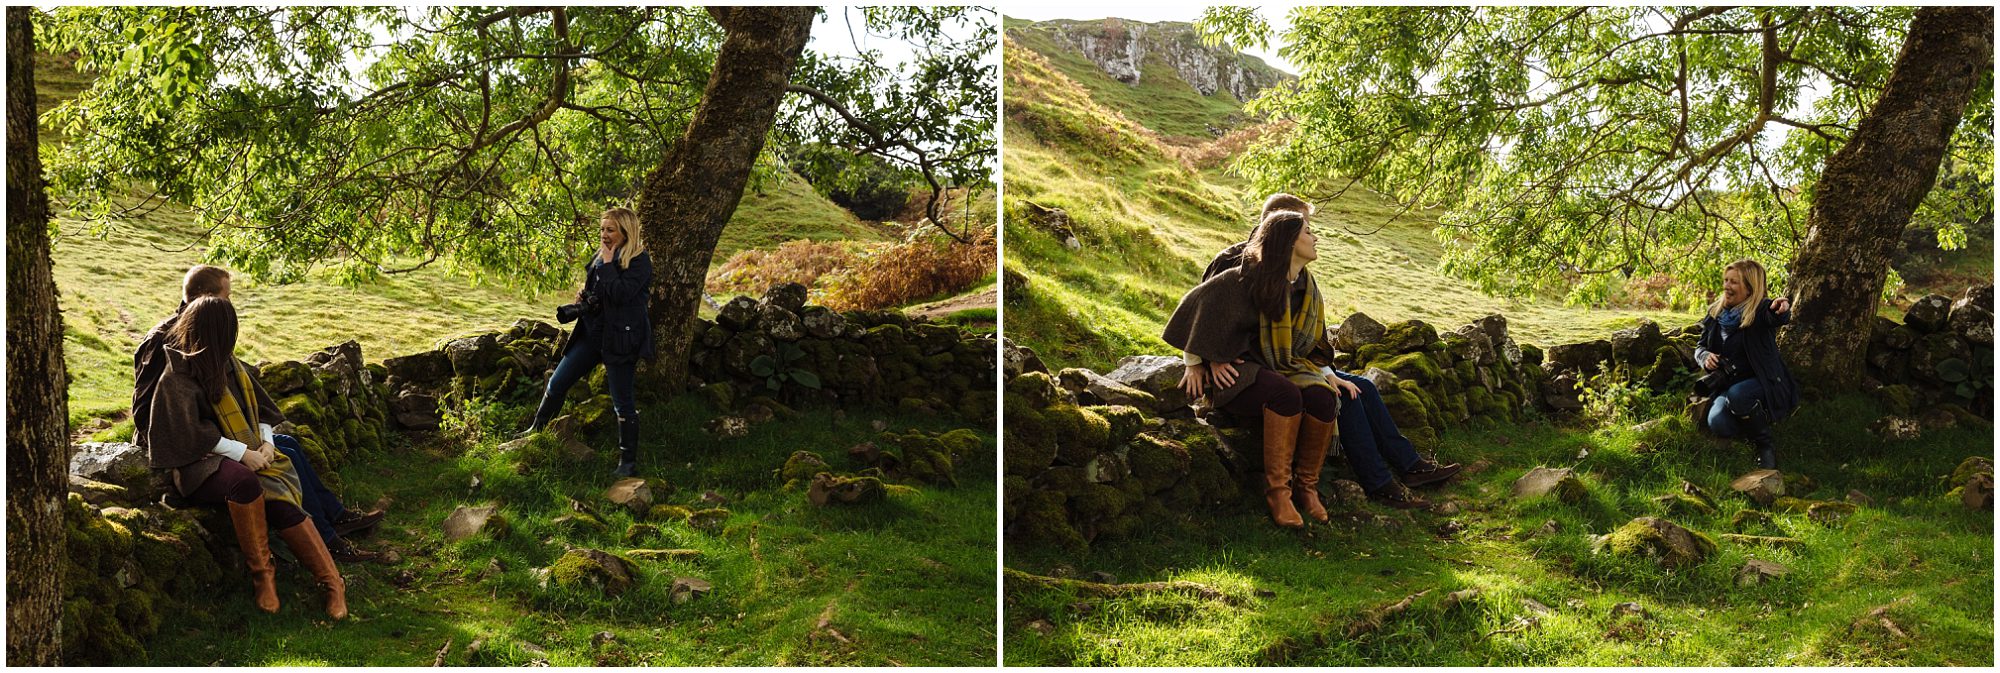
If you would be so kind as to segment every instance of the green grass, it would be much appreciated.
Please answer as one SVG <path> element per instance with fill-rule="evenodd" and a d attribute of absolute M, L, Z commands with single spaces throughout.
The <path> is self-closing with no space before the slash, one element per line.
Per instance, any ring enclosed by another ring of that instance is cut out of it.
<path fill-rule="evenodd" d="M 388 496 L 394 503 L 381 531 L 362 546 L 399 551 L 403 563 L 344 565 L 352 617 L 339 625 L 326 625 L 302 572 L 280 572 L 281 613 L 257 613 L 244 586 L 226 586 L 207 608 L 164 628 L 148 645 L 151 665 L 428 665 L 447 642 L 449 665 L 521 665 L 539 658 L 528 647 L 541 647 L 552 665 L 990 665 L 995 657 L 993 454 L 959 463 L 959 488 L 920 486 L 872 506 L 816 508 L 807 503 L 802 487 L 784 491 L 773 473 L 794 450 L 813 450 L 843 470 L 846 447 L 875 437 L 869 421 L 940 431 L 954 427 L 937 419 L 814 410 L 753 428 L 749 437 L 721 442 L 698 429 L 713 412 L 702 401 L 684 399 L 646 408 L 641 471 L 673 486 L 656 501 L 699 509 L 701 494 L 713 490 L 727 499 L 728 519 L 714 532 L 659 521 L 660 538 L 630 544 L 620 539 L 635 516 L 603 499 L 615 459 L 610 432 L 589 442 L 600 453 L 579 463 L 526 450 L 498 455 L 493 448 L 529 411 L 524 404 L 484 406 L 467 438 L 418 444 L 343 470 L 343 497 L 357 506 Z M 639 584 L 615 599 L 593 590 L 540 589 L 530 571 L 553 563 L 571 545 L 619 553 L 632 548 L 700 549 L 699 561 L 634 562 Z M 438 526 L 456 506 L 498 502 L 512 529 L 504 538 L 445 542 Z M 715 586 L 711 595 L 676 605 L 667 594 L 675 577 L 705 578 Z M 572 501 L 586 504 L 607 524 L 602 531 L 557 526 L 552 519 L 573 513 Z M 614 644 L 597 649 L 591 637 L 602 630 L 615 635 Z M 477 578 L 496 559 L 505 570 L 495 578 Z M 467 656 L 469 643 L 484 639 L 479 654 Z"/>
<path fill-rule="evenodd" d="M 1011 42 L 1007 61 L 1009 122 L 1006 128 L 1007 267 L 1027 281 L 1025 289 L 1008 291 L 1008 337 L 1035 349 L 1052 366 L 1084 366 L 1105 370 L 1125 355 L 1171 351 L 1158 337 L 1165 320 L 1217 251 L 1244 238 L 1263 199 L 1241 180 L 1218 170 L 1194 171 L 1133 125 L 1128 108 L 1109 108 L 1093 101 L 1094 91 Z M 1490 297 L 1468 281 L 1443 275 L 1437 269 L 1443 246 L 1433 234 L 1435 213 L 1412 212 L 1396 218 L 1396 207 L 1359 187 L 1320 208 L 1314 219 L 1321 257 L 1311 266 L 1326 296 L 1330 321 L 1360 310 L 1383 322 L 1421 318 L 1446 331 L 1494 312 L 1505 315 L 1517 340 L 1543 346 L 1599 338 L 1644 316 L 1671 327 L 1693 322 L 1695 314 L 1666 311 L 1580 310 L 1553 300 L 1521 300 Z M 1081 248 L 1070 250 L 1054 234 L 1030 224 L 1024 201 L 1067 210 Z"/>
<path fill-rule="evenodd" d="M 1450 433 L 1441 452 L 1448 459 L 1486 465 L 1429 496 L 1461 502 L 1464 512 L 1452 516 L 1366 507 L 1401 526 L 1349 523 L 1315 525 L 1303 533 L 1278 530 L 1251 498 L 1150 525 L 1137 537 L 1099 542 L 1080 557 L 1037 546 L 1008 545 L 1007 565 L 1030 573 L 1082 577 L 1101 570 L 1124 582 L 1184 580 L 1206 583 L 1243 602 L 1243 607 L 1171 594 L 1115 599 L 1081 599 L 1065 591 L 1009 588 L 1005 651 L 1008 665 L 1590 665 L 1991 665 L 1993 661 L 1993 515 L 1963 510 L 1941 479 L 1966 455 L 1992 456 L 1991 426 L 1933 432 L 1914 442 L 1883 446 L 1864 429 L 1881 411 L 1865 398 L 1811 404 L 1779 428 L 1782 466 L 1820 482 L 1810 497 L 1837 500 L 1854 488 L 1875 501 L 1841 524 L 1820 524 L 1800 514 L 1775 514 L 1776 532 L 1805 540 L 1802 551 L 1772 551 L 1723 542 L 1714 558 L 1679 572 L 1591 553 L 1590 535 L 1608 532 L 1633 517 L 1663 514 L 1654 499 L 1688 480 L 1716 496 L 1719 514 L 1667 517 L 1709 535 L 1730 532 L 1729 517 L 1753 504 L 1728 490 L 1729 479 L 1752 466 L 1746 447 L 1696 438 L 1681 420 L 1643 434 L 1621 425 L 1603 431 L 1541 423 Z M 1508 499 L 1510 482 L 1535 465 L 1575 467 L 1591 489 L 1578 505 Z M 1737 587 L 1734 572 L 1752 556 L 1791 567 L 1790 575 L 1762 586 Z M 1408 611 L 1363 634 L 1349 630 L 1369 612 L 1428 589 Z M 1635 601 L 1651 614 L 1646 620 L 1613 619 L 1611 607 Z M 1513 539 L 1552 518 L 1561 530 L 1553 536 Z M 1455 608 L 1444 605 L 1446 593 L 1477 588 L 1479 596 Z M 1908 638 L 1892 634 L 1868 614 L 1879 606 Z M 1449 519 L 1465 527 L 1453 536 L 1435 532 Z M 1326 478 L 1351 478 L 1337 460 Z M 1525 599 L 1554 609 L 1538 615 Z M 1537 625 L 1506 632 L 1531 616 Z"/>
<path fill-rule="evenodd" d="M 317 274 L 298 284 L 267 284 L 242 273 L 235 276 L 231 293 L 242 323 L 238 355 L 247 361 L 299 359 L 319 349 L 351 339 L 358 341 L 369 360 L 422 351 L 455 336 L 497 330 L 522 317 L 551 321 L 560 293 L 537 293 L 492 285 L 476 285 L 434 267 L 350 287 Z M 86 224 L 58 219 L 53 262 L 65 326 L 65 357 L 71 376 L 69 403 L 72 424 L 125 412 L 131 400 L 131 354 L 144 334 L 173 311 L 180 299 L 180 281 L 188 267 L 201 261 L 200 232 L 190 229 L 191 214 L 170 205 L 144 218 L 114 225 L 102 236 L 92 234 Z"/>
<path fill-rule="evenodd" d="M 853 214 L 817 193 L 801 178 L 788 170 L 764 184 L 746 188 L 743 200 L 724 229 L 713 256 L 711 268 L 720 265 L 736 252 L 747 249 L 768 249 L 790 240 L 837 240 L 888 241 L 893 239 L 892 232 L 882 226 L 857 219 Z"/>

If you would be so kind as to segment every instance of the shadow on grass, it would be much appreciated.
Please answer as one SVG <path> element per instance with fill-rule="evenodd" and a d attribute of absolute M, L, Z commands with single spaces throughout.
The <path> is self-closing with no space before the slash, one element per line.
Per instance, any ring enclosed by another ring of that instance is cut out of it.
<path fill-rule="evenodd" d="M 147 648 L 153 665 L 226 664 L 427 665 L 439 659 L 450 665 L 849 665 L 988 665 L 994 658 L 993 592 L 994 498 L 991 429 L 974 428 L 986 442 L 983 455 L 960 461 L 959 488 L 918 485 L 874 506 L 822 510 L 806 503 L 802 487 L 786 491 L 773 473 L 794 450 L 818 451 L 837 469 L 850 469 L 845 447 L 875 438 L 870 422 L 880 418 L 896 429 L 948 430 L 964 424 L 855 410 L 838 419 L 831 410 L 809 410 L 755 427 L 747 438 L 717 442 L 699 429 L 713 413 L 702 402 L 687 399 L 645 406 L 641 473 L 664 481 L 656 502 L 694 509 L 721 507 L 729 513 L 702 527 L 628 511 L 604 499 L 616 458 L 611 432 L 585 439 L 598 452 L 582 460 L 532 461 L 493 450 L 523 410 L 495 407 L 470 445 L 441 437 L 343 469 L 344 495 L 356 506 L 384 497 L 394 501 L 387 522 L 363 547 L 396 551 L 400 563 L 343 566 L 353 618 L 335 625 L 316 618 L 318 601 L 299 572 L 281 574 L 284 609 L 275 617 L 255 612 L 240 575 L 232 573 L 209 610 L 164 627 Z M 535 569 L 548 567 L 573 546 L 623 553 L 633 549 L 693 549 L 693 558 L 631 561 L 633 586 L 616 595 L 592 586 L 544 586 Z M 456 543 L 444 540 L 439 525 L 458 505 L 497 504 L 506 525 Z M 713 591 L 676 601 L 676 578 L 705 579 Z"/>
<path fill-rule="evenodd" d="M 1639 516 L 1658 516 L 1711 536 L 1733 532 L 1736 512 L 1759 507 L 1727 489 L 1732 477 L 1754 468 L 1747 447 L 1694 437 L 1681 421 L 1595 430 L 1541 423 L 1456 431 L 1446 438 L 1444 456 L 1481 467 L 1429 495 L 1459 505 L 1457 514 L 1401 513 L 1369 505 L 1367 515 L 1302 533 L 1279 530 L 1252 500 L 1159 522 L 1130 538 L 1098 541 L 1082 555 L 1009 541 L 1007 567 L 1038 575 L 1133 582 L 1180 580 L 1209 584 L 1230 600 L 1166 593 L 1110 598 L 1010 581 L 1006 591 L 1006 658 L 1018 665 L 1991 665 L 1993 628 L 1992 514 L 1963 510 L 1941 479 L 1968 455 L 1992 456 L 1991 425 L 1934 431 L 1915 441 L 1885 445 L 1864 430 L 1882 412 L 1864 398 L 1814 402 L 1780 428 L 1781 465 L 1818 483 L 1802 497 L 1838 501 L 1854 490 L 1871 499 L 1852 516 L 1817 521 L 1802 513 L 1769 511 L 1770 524 L 1743 532 L 1798 538 L 1799 548 L 1770 548 L 1723 541 L 1707 560 L 1679 570 L 1596 552 L 1593 539 Z M 1535 465 L 1576 468 L 1589 494 L 1576 504 L 1509 498 L 1510 483 Z M 1680 492 L 1684 480 L 1713 496 L 1714 513 L 1672 508 L 1659 497 Z M 1756 585 L 1739 582 L 1738 571 L 1752 558 L 1784 565 L 1789 573 Z M 1644 610 L 1644 616 L 1624 616 L 1615 606 L 1630 602 Z M 1330 466 L 1328 478 L 1346 478 L 1344 467 Z"/>

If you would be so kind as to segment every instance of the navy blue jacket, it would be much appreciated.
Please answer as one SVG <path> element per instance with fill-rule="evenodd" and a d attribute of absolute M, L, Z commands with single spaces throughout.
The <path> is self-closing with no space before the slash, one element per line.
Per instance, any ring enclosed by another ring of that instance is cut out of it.
<path fill-rule="evenodd" d="M 588 266 L 584 293 L 599 295 L 601 302 L 601 311 L 581 317 L 565 351 L 586 339 L 598 346 L 603 362 L 608 365 L 628 364 L 655 355 L 655 344 L 649 317 L 649 291 L 653 273 L 648 252 L 631 258 L 628 267 L 621 270 L 616 263 L 604 263 L 594 253 Z"/>
<path fill-rule="evenodd" d="M 1797 384 L 1784 363 L 1776 343 L 1777 329 L 1789 323 L 1790 313 L 1779 314 L 1772 309 L 1772 300 L 1766 298 L 1757 309 L 1756 316 L 1750 327 L 1737 329 L 1729 340 L 1723 339 L 1719 322 L 1715 317 L 1704 317 L 1702 321 L 1702 335 L 1696 350 L 1697 367 L 1708 353 L 1715 353 L 1736 363 L 1738 367 L 1746 366 L 1763 388 L 1773 421 L 1783 419 L 1796 409 L 1798 402 Z"/>

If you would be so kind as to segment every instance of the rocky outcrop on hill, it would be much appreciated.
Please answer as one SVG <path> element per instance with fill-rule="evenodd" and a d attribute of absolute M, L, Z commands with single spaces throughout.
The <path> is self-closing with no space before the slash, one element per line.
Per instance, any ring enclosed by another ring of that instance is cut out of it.
<path fill-rule="evenodd" d="M 1141 82 L 1148 59 L 1157 59 L 1173 70 L 1176 75 L 1203 95 L 1226 93 L 1241 101 L 1247 101 L 1265 89 L 1292 77 L 1265 64 L 1261 59 L 1225 48 L 1205 45 L 1193 24 L 1182 22 L 1147 23 L 1115 18 L 1093 21 L 1058 20 L 1035 23 L 1025 29 L 1043 31 L 1061 46 L 1074 50 L 1116 79 L 1129 85 Z"/>

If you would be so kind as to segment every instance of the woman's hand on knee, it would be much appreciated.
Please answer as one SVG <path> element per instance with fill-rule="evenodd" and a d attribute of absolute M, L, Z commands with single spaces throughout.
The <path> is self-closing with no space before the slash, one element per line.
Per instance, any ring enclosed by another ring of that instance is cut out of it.
<path fill-rule="evenodd" d="M 1349 399 L 1358 399 L 1362 393 L 1361 389 L 1353 383 L 1334 375 L 1328 375 L 1327 378 L 1342 398 Z"/>
<path fill-rule="evenodd" d="M 1235 364 L 1244 362 L 1239 358 L 1232 363 L 1210 362 L 1207 365 L 1210 374 L 1218 387 L 1227 388 L 1235 383 L 1238 373 Z"/>
<path fill-rule="evenodd" d="M 257 471 L 261 470 L 270 463 L 271 459 L 270 455 L 261 447 L 257 449 L 245 451 L 242 455 L 240 462 L 247 468 L 253 471 Z"/>

